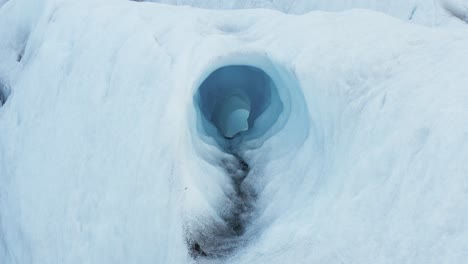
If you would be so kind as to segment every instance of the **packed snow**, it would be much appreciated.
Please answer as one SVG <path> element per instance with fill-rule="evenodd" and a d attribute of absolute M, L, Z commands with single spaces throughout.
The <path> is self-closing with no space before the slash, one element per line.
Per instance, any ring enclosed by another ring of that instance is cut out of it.
<path fill-rule="evenodd" d="M 259 263 L 464 263 L 468 257 L 468 40 L 463 1 L 450 0 L 453 15 L 445 13 L 429 23 L 414 23 L 394 14 L 361 9 L 338 12 L 316 11 L 297 16 L 266 9 L 212 10 L 121 0 L 50 1 L 8 0 L 0 9 L 0 263 L 217 263 L 236 264 Z M 406 15 L 411 4 L 388 3 Z M 319 9 L 346 10 L 349 5 L 337 6 Z M 445 24 L 431 23 L 450 16 Z M 362 1 L 366 9 L 372 1 Z"/>

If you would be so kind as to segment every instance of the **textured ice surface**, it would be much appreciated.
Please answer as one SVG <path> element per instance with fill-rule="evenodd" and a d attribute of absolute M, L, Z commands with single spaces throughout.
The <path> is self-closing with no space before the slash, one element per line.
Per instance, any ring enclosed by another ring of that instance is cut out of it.
<path fill-rule="evenodd" d="M 8 87 L 8 100 L 0 109 L 0 263 L 243 263 L 463 263 L 468 257 L 468 89 L 468 35 L 461 25 L 432 28 L 412 24 L 377 12 L 358 10 L 336 13 L 314 12 L 296 17 L 266 10 L 218 11 L 127 1 L 39 1 L 11 0 L 0 9 L 0 81 Z M 218 68 L 243 65 L 258 68 L 272 80 L 271 96 L 250 101 L 266 105 L 247 131 L 228 143 L 204 116 L 198 95 L 201 84 Z"/>

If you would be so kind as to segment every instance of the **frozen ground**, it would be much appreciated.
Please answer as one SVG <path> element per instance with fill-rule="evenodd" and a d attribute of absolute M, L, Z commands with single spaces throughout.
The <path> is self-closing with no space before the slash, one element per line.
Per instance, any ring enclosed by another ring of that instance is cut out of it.
<path fill-rule="evenodd" d="M 368 10 L 337 12 L 313 12 L 295 17 L 271 10 L 218 11 L 118 0 L 54 1 L 10 0 L 0 8 L 0 87 L 4 104 L 0 109 L 0 263 L 214 263 L 239 264 L 256 263 L 463 263 L 468 257 L 468 48 L 468 33 L 461 14 L 435 27 L 427 27 Z M 464 10 L 462 5 L 453 1 L 454 10 Z"/>

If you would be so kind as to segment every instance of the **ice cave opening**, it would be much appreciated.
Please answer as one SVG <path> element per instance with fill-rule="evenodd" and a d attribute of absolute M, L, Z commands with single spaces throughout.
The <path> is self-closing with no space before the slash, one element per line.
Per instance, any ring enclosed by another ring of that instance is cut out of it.
<path fill-rule="evenodd" d="M 277 93 L 277 89 L 273 80 L 262 70 L 256 67 L 244 65 L 228 65 L 220 68 L 211 73 L 202 83 L 198 90 L 198 96 L 196 100 L 203 117 L 209 124 L 204 123 L 205 127 L 210 125 L 215 127 L 217 132 L 225 139 L 231 139 L 249 132 L 255 127 L 256 129 L 265 130 L 278 118 L 279 112 L 270 110 L 282 108 L 282 103 Z M 267 117 L 263 118 L 259 121 L 262 115 Z M 273 104 L 277 106 L 272 108 Z"/>
<path fill-rule="evenodd" d="M 201 215 L 185 224 L 186 240 L 190 255 L 194 258 L 220 258 L 227 257 L 241 247 L 247 246 L 265 227 L 269 217 L 264 222 L 262 206 L 257 203 L 268 177 L 261 172 L 269 161 L 292 151 L 303 143 L 309 134 L 310 119 L 307 114 L 307 106 L 299 84 L 290 69 L 267 58 L 253 56 L 246 59 L 231 57 L 232 61 L 244 61 L 251 64 L 222 64 L 207 71 L 202 71 L 201 77 L 195 84 L 194 104 L 195 108 L 197 131 L 194 143 L 201 156 L 212 165 L 218 166 L 224 170 L 226 189 L 219 198 L 219 206 L 212 207 L 215 215 Z M 220 151 L 206 151 L 203 143 L 211 144 L 216 143 Z M 251 162 L 256 155 L 266 158 L 262 164 Z M 203 182 L 214 182 L 213 175 L 203 174 Z M 276 142 L 274 150 L 267 145 Z"/>

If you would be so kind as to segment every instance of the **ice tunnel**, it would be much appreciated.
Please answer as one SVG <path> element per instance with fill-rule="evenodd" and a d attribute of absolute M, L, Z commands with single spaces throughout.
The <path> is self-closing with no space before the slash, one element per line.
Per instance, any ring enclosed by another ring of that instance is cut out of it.
<path fill-rule="evenodd" d="M 228 256 L 240 247 L 244 247 L 266 227 L 261 217 L 262 203 L 257 204 L 257 199 L 261 199 L 261 191 L 265 188 L 264 183 L 269 180 L 262 171 L 269 162 L 282 155 L 294 153 L 295 149 L 303 145 L 309 133 L 310 120 L 301 87 L 294 72 L 288 68 L 267 58 L 253 56 L 247 58 L 244 62 L 253 64 L 222 64 L 210 65 L 202 71 L 200 76 L 194 84 L 194 118 L 198 133 L 194 133 L 194 145 L 200 156 L 210 164 L 223 169 L 226 177 L 215 178 L 207 172 L 197 177 L 197 182 L 216 184 L 220 179 L 224 183 L 218 188 L 223 190 L 217 198 L 217 202 L 210 205 L 210 212 L 214 212 L 216 216 L 208 214 L 201 214 L 187 221 L 185 229 L 187 246 L 192 257 L 220 258 Z M 215 148 L 205 148 L 205 143 L 217 146 L 219 151 L 210 151 Z M 264 158 L 263 163 L 251 162 L 260 156 Z M 230 57 L 231 61 L 242 61 L 242 59 Z"/>
<path fill-rule="evenodd" d="M 239 65 L 231 65 L 217 69 L 206 78 L 199 87 L 196 101 L 205 121 L 205 129 L 210 130 L 207 126 L 214 127 L 221 137 L 230 139 L 250 132 L 256 130 L 261 134 L 266 130 L 275 122 L 283 108 L 282 103 L 278 95 L 277 88 L 273 80 L 262 70 L 253 66 Z"/>

